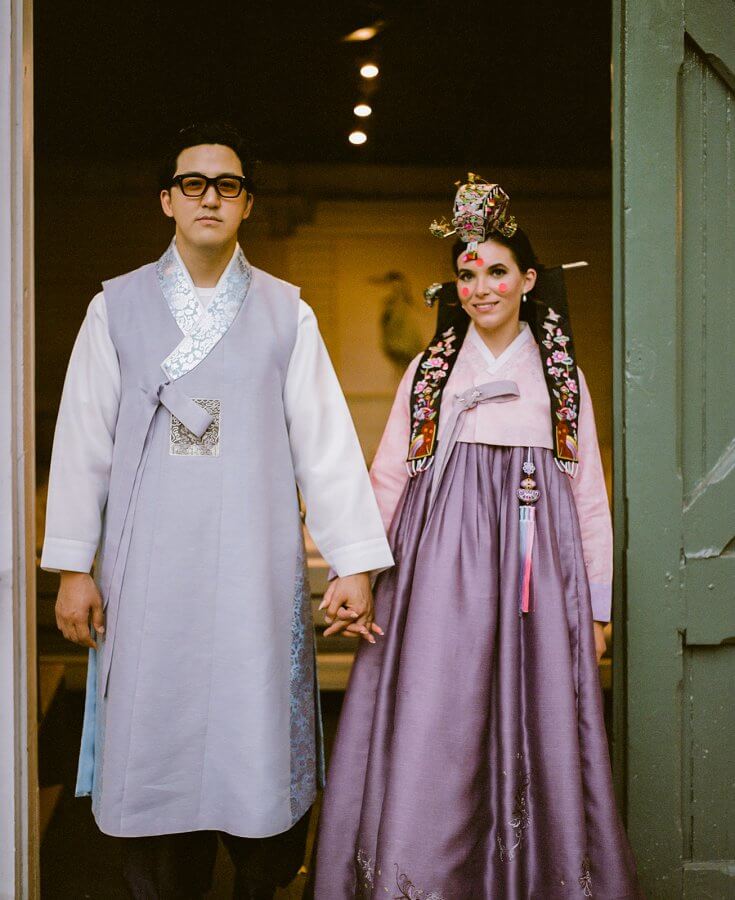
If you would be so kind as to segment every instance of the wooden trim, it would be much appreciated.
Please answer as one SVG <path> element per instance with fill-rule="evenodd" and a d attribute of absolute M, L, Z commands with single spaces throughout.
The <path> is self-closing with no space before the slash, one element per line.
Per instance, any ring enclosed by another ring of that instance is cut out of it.
<path fill-rule="evenodd" d="M 629 836 L 634 847 L 644 891 L 653 896 L 682 897 L 683 840 L 682 835 L 682 643 L 683 609 L 679 580 L 681 545 L 680 527 L 683 496 L 679 474 L 679 379 L 678 338 L 679 272 L 678 113 L 677 80 L 684 53 L 682 3 L 652 3 L 648 0 L 616 0 L 620 47 L 616 120 L 618 126 L 616 224 L 619 229 L 616 313 L 622 332 L 616 361 L 618 412 L 622 412 L 624 429 L 617 498 L 623 506 L 624 544 L 619 562 L 624 571 L 626 663 L 626 799 Z"/>
<path fill-rule="evenodd" d="M 37 768 L 37 694 L 35 612 L 35 497 L 33 399 L 33 159 L 32 4 L 23 0 L 2 0 L 0 7 L 0 189 L 5 200 L 0 208 L 0 382 L 3 386 L 0 401 L 0 568 L 4 576 L 0 584 L 0 862 L 0 897 L 34 898 L 39 896 L 39 838 Z"/>
<path fill-rule="evenodd" d="M 25 866 L 28 880 L 26 897 L 32 900 L 41 896 L 40 873 L 41 828 L 40 823 L 40 798 L 38 780 L 38 692 L 36 559 L 35 382 L 35 307 L 34 284 L 35 264 L 34 177 L 33 0 L 19 0 L 23 14 L 22 41 L 23 105 L 23 157 L 22 161 L 23 213 L 23 282 L 21 323 L 23 340 L 23 415 L 24 503 L 23 530 L 25 565 L 25 663 L 27 682 L 26 704 L 27 756 L 26 792 L 27 804 L 27 842 L 25 848 Z"/>

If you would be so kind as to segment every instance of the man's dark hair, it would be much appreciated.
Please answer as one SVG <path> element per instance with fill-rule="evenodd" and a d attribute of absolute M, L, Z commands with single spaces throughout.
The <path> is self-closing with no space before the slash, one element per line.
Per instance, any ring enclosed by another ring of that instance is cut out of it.
<path fill-rule="evenodd" d="M 159 186 L 161 190 L 169 190 L 176 171 L 177 159 L 181 152 L 190 147 L 206 144 L 215 144 L 227 146 L 233 150 L 241 162 L 246 189 L 250 194 L 255 190 L 253 177 L 255 162 L 245 139 L 235 127 L 229 123 L 220 121 L 196 123 L 181 129 L 170 142 L 162 162 L 159 173 Z"/>

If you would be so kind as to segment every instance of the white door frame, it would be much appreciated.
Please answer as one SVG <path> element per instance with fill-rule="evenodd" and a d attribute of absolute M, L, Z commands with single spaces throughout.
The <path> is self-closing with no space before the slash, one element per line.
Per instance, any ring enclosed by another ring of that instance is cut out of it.
<path fill-rule="evenodd" d="M 35 486 L 33 310 L 33 179 L 32 0 L 0 0 L 0 845 L 0 900 L 32 900 L 39 896 L 38 857 L 37 716 L 35 586 Z"/>

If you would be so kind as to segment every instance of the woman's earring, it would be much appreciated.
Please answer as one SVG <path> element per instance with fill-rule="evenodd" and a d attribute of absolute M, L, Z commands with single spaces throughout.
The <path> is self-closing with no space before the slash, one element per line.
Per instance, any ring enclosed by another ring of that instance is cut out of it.
<path fill-rule="evenodd" d="M 523 303 L 527 302 L 527 295 L 525 292 L 522 296 L 522 301 Z"/>

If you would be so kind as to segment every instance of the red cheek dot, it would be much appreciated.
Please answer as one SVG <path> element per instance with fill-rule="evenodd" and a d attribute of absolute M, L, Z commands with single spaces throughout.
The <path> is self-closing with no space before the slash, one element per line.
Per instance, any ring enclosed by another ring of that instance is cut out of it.
<path fill-rule="evenodd" d="M 468 297 L 470 293 L 469 289 L 466 287 L 461 288 L 461 293 L 462 297 Z"/>
<path fill-rule="evenodd" d="M 507 292 L 508 288 L 507 284 L 503 282 L 501 282 L 498 286 L 498 292 L 503 293 Z"/>
<path fill-rule="evenodd" d="M 476 265 L 479 267 L 483 266 L 484 265 L 484 261 L 483 259 L 478 257 L 475 261 Z"/>

